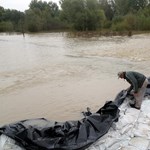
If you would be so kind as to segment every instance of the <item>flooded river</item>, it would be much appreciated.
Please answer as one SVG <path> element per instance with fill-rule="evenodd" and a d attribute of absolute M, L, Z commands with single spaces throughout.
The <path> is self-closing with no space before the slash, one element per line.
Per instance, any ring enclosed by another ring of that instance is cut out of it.
<path fill-rule="evenodd" d="M 62 121 L 67 120 L 73 120 L 82 118 L 81 112 L 87 108 L 85 107 L 90 107 L 92 112 L 98 110 L 107 100 L 113 100 L 119 91 L 130 86 L 122 80 L 118 80 L 116 75 L 118 71 L 127 70 L 133 70 L 141 72 L 150 77 L 150 34 L 135 35 L 131 37 L 124 36 L 124 37 L 117 36 L 113 37 L 74 38 L 67 37 L 67 33 L 41 33 L 39 34 L 25 34 L 25 37 L 16 34 L 10 35 L 4 34 L 0 34 L 0 124 L 3 124 L 31 118 L 39 118 L 43 117 L 52 120 Z"/>

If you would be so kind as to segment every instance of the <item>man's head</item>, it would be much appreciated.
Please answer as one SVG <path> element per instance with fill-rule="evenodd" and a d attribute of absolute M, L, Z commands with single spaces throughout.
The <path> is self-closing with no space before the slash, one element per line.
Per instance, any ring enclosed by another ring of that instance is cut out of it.
<path fill-rule="evenodd" d="M 121 71 L 123 72 L 118 72 L 118 78 L 122 78 L 121 79 L 123 78 L 123 80 L 125 76 L 125 72 Z"/>

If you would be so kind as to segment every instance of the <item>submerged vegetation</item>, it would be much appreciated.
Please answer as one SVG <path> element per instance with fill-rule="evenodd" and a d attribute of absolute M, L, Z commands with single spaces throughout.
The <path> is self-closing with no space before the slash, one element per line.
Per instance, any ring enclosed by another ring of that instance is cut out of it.
<path fill-rule="evenodd" d="M 57 4 L 51 1 L 49 2 L 38 0 L 32 0 L 29 5 L 29 9 L 22 12 L 15 10 L 6 9 L 0 6 L 0 32 L 23 32 L 21 33 L 28 32 L 36 32 L 57 30 L 61 30 L 82 31 L 86 32 L 93 31 L 99 31 L 98 35 L 105 31 L 110 31 L 114 34 L 117 32 L 123 33 L 126 32 L 131 33 L 131 31 L 150 31 L 150 1 L 148 0 L 89 0 L 60 0 L 60 9 Z"/>

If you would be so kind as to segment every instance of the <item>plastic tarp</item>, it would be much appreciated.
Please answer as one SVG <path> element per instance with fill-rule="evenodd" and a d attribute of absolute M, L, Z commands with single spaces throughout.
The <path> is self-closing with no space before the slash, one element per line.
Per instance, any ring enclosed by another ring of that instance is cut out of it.
<path fill-rule="evenodd" d="M 49 121 L 43 118 L 37 119 L 25 120 L 17 122 L 12 124 L 6 125 L 0 128 L 0 134 L 6 135 L 7 136 L 15 140 L 19 146 L 23 147 L 27 150 L 54 150 L 52 149 L 58 150 L 56 149 L 63 150 L 69 150 L 84 149 L 108 132 L 109 129 L 114 121 L 117 121 L 119 118 L 119 107 L 123 102 L 127 96 L 128 96 L 126 90 L 121 90 L 123 91 L 119 92 L 114 101 L 110 101 L 106 102 L 106 104 L 96 112 L 91 114 L 92 115 L 87 116 L 80 120 L 74 121 L 59 122 L 53 121 Z M 150 95 L 150 84 L 149 84 L 146 92 L 146 96 Z"/>

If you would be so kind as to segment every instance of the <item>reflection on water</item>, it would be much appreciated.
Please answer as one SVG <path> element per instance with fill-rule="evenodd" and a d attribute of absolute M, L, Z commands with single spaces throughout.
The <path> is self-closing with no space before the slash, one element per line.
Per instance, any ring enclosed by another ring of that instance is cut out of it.
<path fill-rule="evenodd" d="M 150 38 L 150 34 L 137 35 L 130 37 L 122 37 L 118 36 L 112 37 L 104 37 L 82 38 L 68 38 L 65 33 L 41 33 L 39 34 L 26 34 L 24 38 L 22 35 L 12 35 L 0 34 L 0 95 L 4 96 L 13 91 L 17 91 L 19 89 L 23 89 L 27 87 L 32 87 L 46 83 L 50 84 L 54 83 L 57 87 L 61 83 L 63 87 L 66 81 L 73 82 L 86 80 L 89 81 L 93 78 L 96 78 L 103 81 L 103 78 L 110 78 L 115 76 L 118 71 L 123 70 L 135 70 L 140 71 L 148 75 L 149 73 L 150 49 L 150 43 L 149 45 Z"/>

